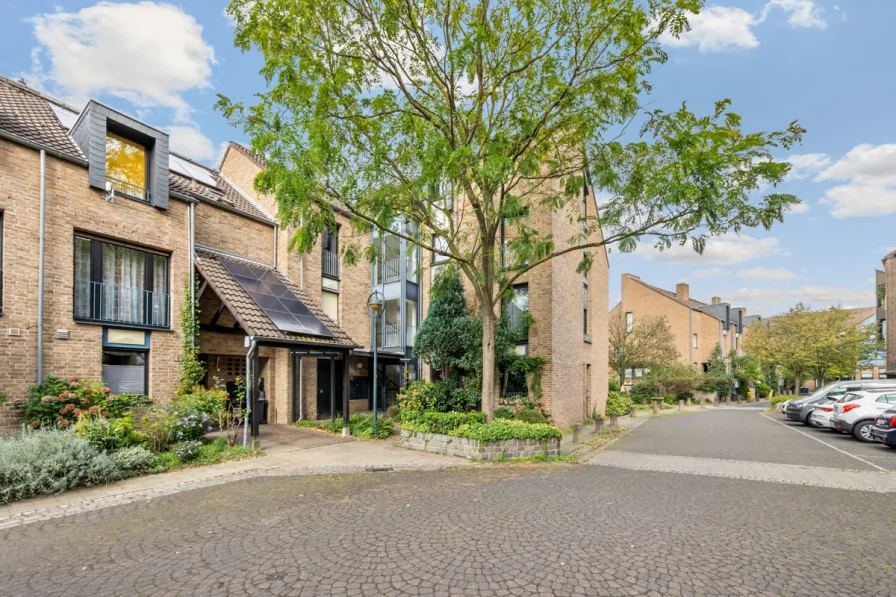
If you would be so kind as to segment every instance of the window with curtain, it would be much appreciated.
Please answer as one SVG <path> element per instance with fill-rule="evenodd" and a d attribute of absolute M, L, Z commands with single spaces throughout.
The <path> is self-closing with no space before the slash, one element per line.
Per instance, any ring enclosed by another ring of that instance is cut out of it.
<path fill-rule="evenodd" d="M 75 236 L 74 289 L 74 318 L 79 319 L 155 327 L 168 327 L 170 315 L 169 276 L 168 256 L 93 238 Z"/>

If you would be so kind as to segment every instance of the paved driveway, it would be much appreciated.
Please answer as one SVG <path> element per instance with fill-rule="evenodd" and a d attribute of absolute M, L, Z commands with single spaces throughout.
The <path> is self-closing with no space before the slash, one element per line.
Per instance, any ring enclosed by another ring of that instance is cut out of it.
<path fill-rule="evenodd" d="M 426 472 L 376 473 L 306 477 L 262 477 L 173 494 L 144 502 L 106 508 L 0 531 L 1 595 L 471 595 L 721 596 L 880 596 L 896 594 L 896 562 L 892 556 L 892 494 L 604 466 L 561 465 L 472 468 Z M 743 426 L 723 411 L 650 420 L 623 441 L 628 449 L 655 450 L 665 441 L 673 451 L 718 455 L 716 448 L 734 441 L 755 458 L 777 453 L 730 433 L 733 428 L 757 429 L 757 443 L 778 442 L 778 451 L 810 449 L 789 439 L 817 443 L 747 410 L 738 410 Z M 720 430 L 691 447 L 673 431 L 694 425 L 702 418 Z M 681 457 L 616 450 L 604 454 L 675 458 Z M 881 475 L 859 470 L 853 475 Z"/>

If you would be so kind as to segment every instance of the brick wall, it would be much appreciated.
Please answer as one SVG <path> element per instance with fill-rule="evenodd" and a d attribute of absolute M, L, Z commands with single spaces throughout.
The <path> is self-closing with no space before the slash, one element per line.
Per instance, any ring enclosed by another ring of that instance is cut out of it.
<path fill-rule="evenodd" d="M 74 322 L 73 317 L 73 248 L 75 231 L 85 232 L 170 253 L 171 330 L 150 332 L 149 390 L 152 397 L 167 398 L 174 393 L 179 375 L 179 364 L 174 360 L 181 353 L 180 324 L 181 293 L 188 273 L 188 206 L 176 200 L 170 201 L 168 210 L 162 210 L 119 196 L 113 204 L 106 202 L 102 192 L 89 188 L 86 168 L 47 155 L 44 334 L 44 375 L 75 376 L 100 381 L 101 375 L 102 326 Z M 39 236 L 39 151 L 0 140 L 0 208 L 4 213 L 4 315 L 0 317 L 0 390 L 11 398 L 0 410 L 0 429 L 8 429 L 16 423 L 8 405 L 23 398 L 28 388 L 36 383 L 37 351 L 37 308 Z M 69 340 L 55 339 L 56 330 L 69 330 Z M 21 336 L 9 336 L 9 328 L 20 329 Z"/>
<path fill-rule="evenodd" d="M 197 245 L 202 245 L 267 263 L 273 263 L 274 243 L 274 227 L 269 225 L 214 206 L 206 203 L 199 203 L 195 209 L 195 241 Z"/>

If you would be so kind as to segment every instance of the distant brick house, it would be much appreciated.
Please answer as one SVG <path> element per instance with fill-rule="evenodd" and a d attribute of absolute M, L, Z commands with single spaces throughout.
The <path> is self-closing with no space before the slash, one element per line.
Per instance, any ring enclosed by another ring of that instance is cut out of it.
<path fill-rule="evenodd" d="M 378 344 L 379 409 L 394 403 L 404 382 L 429 375 L 411 354 L 416 331 L 428 307 L 430 283 L 440 260 L 390 233 L 354 240 L 380 244 L 382 260 L 346 266 L 339 258 L 339 246 L 352 232 L 347 215 L 337 213 L 337 229 L 323 235 L 317 248 L 304 256 L 287 251 L 292 229 L 279 227 L 274 199 L 257 194 L 252 183 L 265 162 L 242 146 L 231 142 L 217 170 L 169 151 L 167 134 L 93 100 L 80 110 L 0 76 L 0 391 L 10 398 L 0 409 L 0 429 L 12 429 L 17 421 L 10 405 L 20 400 L 41 375 L 78 376 L 107 383 L 114 391 L 143 393 L 162 401 L 172 398 L 178 383 L 183 343 L 180 324 L 184 294 L 191 279 L 199 283 L 200 356 L 208 366 L 207 385 L 219 380 L 232 389 L 235 379 L 255 371 L 253 394 L 267 398 L 267 422 L 282 423 L 372 409 L 372 346 Z M 577 258 L 571 254 L 534 269 L 521 279 L 514 304 L 533 313 L 537 323 L 520 349 L 547 357 L 543 403 L 563 428 L 604 407 L 607 383 L 607 260 L 604 252 L 586 279 L 575 273 Z M 364 305 L 373 288 L 386 296 L 384 313 L 375 329 Z M 532 215 L 564 239 L 572 235 L 562 214 L 536 213 Z M 593 194 L 585 194 L 581 209 L 593 203 Z"/>
<path fill-rule="evenodd" d="M 760 315 L 748 315 L 746 307 L 734 307 L 717 297 L 712 297 L 710 304 L 692 299 L 688 283 L 678 283 L 674 292 L 648 284 L 636 276 L 623 273 L 621 283 L 621 301 L 611 310 L 610 317 L 626 317 L 626 325 L 634 325 L 641 316 L 662 316 L 666 318 L 674 337 L 674 342 L 681 363 L 695 366 L 698 370 L 705 371 L 716 344 L 720 345 L 727 356 L 732 350 L 742 355 L 744 335 L 754 321 L 762 320 Z"/>

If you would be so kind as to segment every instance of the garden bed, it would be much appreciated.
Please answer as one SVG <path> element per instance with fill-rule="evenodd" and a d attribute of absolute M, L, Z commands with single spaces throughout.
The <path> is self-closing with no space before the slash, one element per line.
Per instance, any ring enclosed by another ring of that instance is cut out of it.
<path fill-rule="evenodd" d="M 440 454 L 485 460 L 494 460 L 539 457 L 557 457 L 560 453 L 560 442 L 559 438 L 535 439 L 511 439 L 496 441 L 483 441 L 441 434 L 410 431 L 402 429 L 400 443 L 403 448 Z"/>

